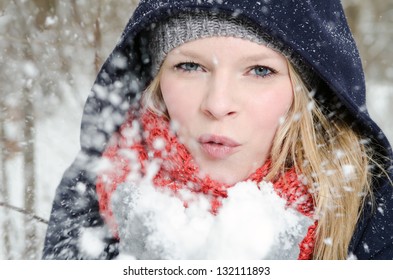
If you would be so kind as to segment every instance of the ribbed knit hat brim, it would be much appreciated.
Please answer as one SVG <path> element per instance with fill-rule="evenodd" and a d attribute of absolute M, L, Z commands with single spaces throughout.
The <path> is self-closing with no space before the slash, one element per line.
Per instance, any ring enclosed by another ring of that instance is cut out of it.
<path fill-rule="evenodd" d="M 287 47 L 273 37 L 252 25 L 242 18 L 228 15 L 221 13 L 210 13 L 201 11 L 198 13 L 183 13 L 176 15 L 158 23 L 151 33 L 149 45 L 152 63 L 153 77 L 157 74 L 167 54 L 173 49 L 185 43 L 199 39 L 213 37 L 232 37 L 244 39 L 259 44 L 266 46 L 284 55 L 292 64 L 308 87 L 311 88 L 315 85 L 315 76 L 312 70 L 307 66 Z"/>

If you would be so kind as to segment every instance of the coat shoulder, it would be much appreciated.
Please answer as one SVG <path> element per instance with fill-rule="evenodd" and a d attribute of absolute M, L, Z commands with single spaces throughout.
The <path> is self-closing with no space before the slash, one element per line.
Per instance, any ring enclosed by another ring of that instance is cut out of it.
<path fill-rule="evenodd" d="M 368 201 L 364 208 L 351 243 L 348 253 L 357 259 L 378 259 L 393 260 L 393 186 L 391 181 L 386 177 L 377 179 L 374 189 L 374 199 Z"/>

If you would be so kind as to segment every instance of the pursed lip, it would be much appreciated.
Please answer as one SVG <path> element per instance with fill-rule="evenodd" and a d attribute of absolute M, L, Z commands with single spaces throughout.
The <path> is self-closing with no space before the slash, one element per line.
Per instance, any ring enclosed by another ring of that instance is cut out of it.
<path fill-rule="evenodd" d="M 209 134 L 205 134 L 201 136 L 200 136 L 198 140 L 200 144 L 217 144 L 230 147 L 235 147 L 240 146 L 240 144 L 234 140 L 230 138 L 223 136 Z"/>
<path fill-rule="evenodd" d="M 237 151 L 236 147 L 237 149 L 241 144 L 232 139 L 224 136 L 209 134 L 205 134 L 198 137 L 198 141 L 200 144 L 203 151 L 210 157 L 216 159 L 223 159 Z"/>

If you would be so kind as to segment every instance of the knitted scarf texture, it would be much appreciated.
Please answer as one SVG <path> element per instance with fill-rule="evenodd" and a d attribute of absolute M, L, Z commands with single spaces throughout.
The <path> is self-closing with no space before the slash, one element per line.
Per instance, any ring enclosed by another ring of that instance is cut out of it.
<path fill-rule="evenodd" d="M 219 211 L 222 200 L 227 197 L 227 190 L 231 185 L 223 184 L 206 176 L 200 179 L 199 170 L 191 155 L 170 127 L 170 122 L 166 118 L 146 110 L 140 117 L 138 122 L 134 116 L 129 115 L 126 121 L 121 127 L 119 131 L 111 140 L 102 157 L 109 164 L 100 173 L 97 179 L 96 188 L 98 196 L 100 211 L 110 228 L 116 235 L 117 227 L 110 205 L 111 196 L 118 185 L 128 181 L 136 182 L 145 176 L 150 163 L 154 160 L 161 166 L 152 179 L 154 186 L 158 188 L 169 188 L 174 192 L 186 188 L 194 193 L 209 196 L 211 203 L 211 211 L 213 215 Z M 306 186 L 302 184 L 294 170 L 290 170 L 273 182 L 275 192 L 287 201 L 287 206 L 295 209 L 305 216 L 312 218 L 314 211 L 313 199 Z M 299 245 L 300 252 L 298 258 L 303 260 L 312 259 L 315 241 L 316 222 L 309 227 L 306 235 Z M 256 183 L 261 182 L 269 171 L 271 163 L 268 161 L 259 168 L 244 181 L 250 180 Z M 187 207 L 186 201 L 183 206 Z"/>

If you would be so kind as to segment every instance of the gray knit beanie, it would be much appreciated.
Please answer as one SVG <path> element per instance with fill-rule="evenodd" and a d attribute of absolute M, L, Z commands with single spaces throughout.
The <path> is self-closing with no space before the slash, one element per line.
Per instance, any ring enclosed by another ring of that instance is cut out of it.
<path fill-rule="evenodd" d="M 173 49 L 187 42 L 202 38 L 215 37 L 232 37 L 244 39 L 266 46 L 283 54 L 291 63 L 298 72 L 309 89 L 315 86 L 316 82 L 315 75 L 311 68 L 306 65 L 302 62 L 300 57 L 295 55 L 290 49 L 277 40 L 272 38 L 269 34 L 263 32 L 242 18 L 228 15 L 221 13 L 212 13 L 201 11 L 197 13 L 184 13 L 176 15 L 158 23 L 152 31 L 149 45 L 152 63 L 153 77 L 157 74 L 167 54 Z"/>

